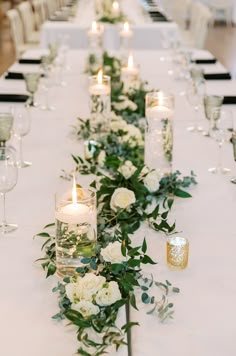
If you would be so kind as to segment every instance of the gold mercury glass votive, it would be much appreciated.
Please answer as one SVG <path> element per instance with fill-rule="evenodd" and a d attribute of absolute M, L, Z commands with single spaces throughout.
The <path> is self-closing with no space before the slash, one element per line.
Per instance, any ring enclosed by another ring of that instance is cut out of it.
<path fill-rule="evenodd" d="M 188 264 L 189 250 L 189 243 L 187 239 L 183 237 L 176 236 L 172 236 L 167 239 L 167 262 L 168 266 L 172 269 L 179 270 L 184 269 L 186 268 Z"/>

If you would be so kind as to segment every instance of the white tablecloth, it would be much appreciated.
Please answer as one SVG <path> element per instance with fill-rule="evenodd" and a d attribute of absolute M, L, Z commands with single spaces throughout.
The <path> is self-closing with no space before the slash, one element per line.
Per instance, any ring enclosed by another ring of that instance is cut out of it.
<path fill-rule="evenodd" d="M 149 16 L 143 12 L 142 8 L 137 0 L 122 1 L 122 8 L 132 24 L 134 35 L 132 47 L 134 49 L 159 49 L 166 45 L 165 44 L 166 38 L 175 38 L 179 36 L 178 28 L 176 24 L 172 22 L 151 23 Z M 69 39 L 69 44 L 70 48 L 79 49 L 84 49 L 88 47 L 87 31 L 95 17 L 94 9 L 92 0 L 81 0 L 79 4 L 77 14 L 73 22 L 63 22 L 47 21 L 42 25 L 41 38 L 41 47 L 47 47 L 49 43 L 55 42 L 62 36 L 66 35 Z M 105 24 L 104 37 L 103 41 L 104 49 L 111 49 L 109 50 L 119 49 L 119 33 L 121 26 L 119 25 L 113 25 Z"/>
<path fill-rule="evenodd" d="M 163 236 L 144 228 L 135 235 L 134 242 L 138 244 L 145 235 L 149 246 L 149 254 L 160 263 L 148 269 L 160 280 L 170 280 L 175 285 L 181 288 L 181 294 L 172 298 L 177 308 L 174 320 L 161 325 L 156 317 L 146 315 L 143 306 L 138 314 L 132 309 L 131 315 L 132 321 L 138 321 L 141 326 L 133 328 L 132 335 L 133 356 L 155 356 L 159 354 L 163 356 L 197 356 L 201 355 L 232 356 L 236 355 L 235 330 L 236 310 L 234 306 L 236 291 L 235 281 L 236 273 L 236 260 L 233 252 L 236 247 L 236 235 L 234 227 L 236 206 L 236 187 L 229 182 L 229 176 L 216 176 L 208 173 L 207 168 L 215 164 L 217 152 L 215 142 L 198 134 L 186 132 L 186 127 L 190 124 L 193 117 L 193 111 L 184 97 L 179 95 L 185 88 L 186 82 L 174 81 L 173 77 L 167 74 L 172 64 L 163 60 L 163 52 L 152 52 L 138 51 L 134 53 L 136 61 L 140 63 L 142 77 L 150 82 L 151 87 L 170 91 L 176 93 L 175 135 L 174 166 L 187 175 L 192 168 L 196 173 L 199 184 L 190 190 L 194 197 L 188 200 L 178 199 L 172 214 L 172 219 L 176 219 L 178 231 L 190 240 L 190 265 L 185 271 L 173 272 L 167 268 L 165 260 L 165 240 Z M 1 334 L 0 355 L 9 356 L 17 355 L 32 356 L 72 356 L 76 349 L 76 339 L 74 333 L 60 323 L 53 321 L 50 317 L 57 312 L 57 301 L 51 290 L 55 283 L 52 279 L 46 280 L 41 269 L 33 261 L 41 256 L 40 247 L 43 242 L 39 239 L 33 240 L 32 236 L 40 231 L 45 224 L 53 221 L 54 209 L 54 193 L 57 189 L 58 179 L 62 168 L 69 170 L 72 166 L 71 153 L 83 154 L 83 146 L 69 137 L 70 126 L 73 125 L 77 116 L 86 117 L 88 113 L 87 79 L 82 73 L 86 53 L 82 51 L 71 51 L 69 58 L 72 70 L 66 75 L 67 88 L 53 88 L 52 98 L 57 107 L 56 111 L 48 113 L 33 108 L 32 131 L 25 137 L 23 145 L 25 158 L 33 162 L 32 167 L 20 170 L 18 185 L 7 196 L 7 215 L 10 221 L 19 223 L 19 229 L 13 234 L 6 236 L 0 236 L 0 276 L 2 285 L 0 306 L 1 324 L 0 328 Z M 208 81 L 208 93 L 234 94 L 236 89 L 236 83 L 231 81 Z M 224 162 L 236 173 L 231 144 L 226 144 L 224 148 Z M 0 80 L 0 88 L 11 87 L 24 89 L 24 82 Z M 0 104 L 0 110 L 5 110 L 8 104 Z M 87 177 L 81 177 L 82 184 L 86 183 Z M 209 123 L 202 117 L 202 124 Z M 125 350 L 118 355 L 127 355 Z M 231 106 L 235 113 L 236 106 Z"/>

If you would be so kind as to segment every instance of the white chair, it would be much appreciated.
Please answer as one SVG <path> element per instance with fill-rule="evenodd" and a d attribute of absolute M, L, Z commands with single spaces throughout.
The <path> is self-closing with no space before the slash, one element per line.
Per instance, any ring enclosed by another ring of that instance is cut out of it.
<path fill-rule="evenodd" d="M 204 48 L 206 38 L 208 30 L 209 27 L 212 22 L 213 18 L 211 13 L 208 7 L 200 3 L 197 2 L 192 4 L 190 18 L 190 26 L 188 31 L 183 31 L 182 34 L 183 44 L 189 47 L 193 47 L 201 49 Z"/>
<path fill-rule="evenodd" d="M 192 0 L 178 0 L 176 1 L 166 1 L 164 6 L 166 6 L 166 10 L 173 19 L 176 23 L 177 22 L 181 29 L 185 30 L 187 26 L 187 20 L 189 19 L 190 13 L 190 9 L 192 4 Z"/>
<path fill-rule="evenodd" d="M 36 31 L 36 25 L 35 16 L 32 9 L 31 3 L 27 1 L 23 1 L 25 2 L 20 3 L 17 8 L 21 16 L 24 28 L 25 43 L 29 43 L 38 44 L 40 40 L 40 35 L 39 31 Z"/>
<path fill-rule="evenodd" d="M 37 30 L 39 30 L 41 26 L 47 19 L 45 4 L 46 3 L 42 0 L 32 0 L 32 6 L 33 4 L 35 18 L 36 26 Z"/>
<path fill-rule="evenodd" d="M 47 4 L 49 17 L 51 17 L 59 8 L 58 9 L 58 4 L 56 0 L 47 0 Z"/>
<path fill-rule="evenodd" d="M 24 30 L 22 21 L 18 12 L 16 9 L 12 9 L 8 11 L 7 11 L 6 15 L 9 20 L 10 24 L 11 37 L 14 45 L 16 55 L 17 59 L 21 54 L 32 46 L 26 44 L 24 40 Z"/>
<path fill-rule="evenodd" d="M 214 19 L 218 19 L 218 15 L 222 14 L 224 17 L 226 24 L 231 25 L 232 25 L 232 20 L 233 4 L 232 0 L 214 0 L 209 6 L 211 11 L 212 11 L 214 18 Z"/>

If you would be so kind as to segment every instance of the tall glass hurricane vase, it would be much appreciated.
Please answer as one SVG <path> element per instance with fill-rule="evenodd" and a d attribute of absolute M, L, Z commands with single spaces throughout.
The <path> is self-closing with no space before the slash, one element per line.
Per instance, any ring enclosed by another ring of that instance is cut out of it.
<path fill-rule="evenodd" d="M 158 170 L 163 175 L 171 173 L 172 169 L 173 151 L 173 126 L 174 104 L 174 97 L 173 95 L 160 92 L 151 92 L 146 95 L 146 112 L 147 126 L 145 138 L 145 162 L 150 168 Z"/>
<path fill-rule="evenodd" d="M 17 182 L 18 172 L 16 164 L 16 160 L 14 152 L 5 147 L 1 147 L 0 150 L 0 192 L 2 203 L 2 215 L 0 223 L 0 233 L 2 234 L 9 233 L 17 229 L 17 224 L 8 223 L 6 219 L 5 199 L 5 195 L 14 188 Z"/>
<path fill-rule="evenodd" d="M 56 254 L 57 274 L 61 277 L 72 276 L 76 274 L 76 268 L 82 266 L 81 260 L 84 258 L 94 256 L 97 237 L 96 193 L 92 191 L 76 187 L 75 182 L 74 181 L 73 189 L 68 190 L 66 193 L 56 195 L 56 208 L 55 212 L 56 224 Z"/>

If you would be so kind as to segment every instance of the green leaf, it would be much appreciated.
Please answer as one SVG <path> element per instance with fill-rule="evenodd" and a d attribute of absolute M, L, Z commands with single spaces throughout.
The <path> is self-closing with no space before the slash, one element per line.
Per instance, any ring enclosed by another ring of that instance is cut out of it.
<path fill-rule="evenodd" d="M 47 228 L 55 226 L 55 223 L 49 223 L 51 224 L 47 224 L 44 228 L 44 229 L 48 229 Z"/>
<path fill-rule="evenodd" d="M 56 271 L 56 266 L 54 264 L 50 263 L 48 266 L 46 278 L 47 278 L 52 275 L 54 275 Z"/>
<path fill-rule="evenodd" d="M 144 255 L 142 259 L 142 263 L 145 264 L 154 264 L 152 265 L 157 264 L 157 263 L 152 260 L 148 255 Z"/>
<path fill-rule="evenodd" d="M 127 331 L 131 328 L 136 325 L 138 326 L 141 325 L 137 322 L 130 322 L 126 323 L 125 325 L 123 325 L 121 329 L 125 331 L 127 334 Z"/>
<path fill-rule="evenodd" d="M 180 189 L 176 189 L 175 192 L 174 192 L 177 197 L 185 198 L 189 198 L 192 197 L 191 194 L 190 194 L 187 192 Z"/>
<path fill-rule="evenodd" d="M 141 294 L 143 295 L 142 296 L 141 299 L 144 304 L 146 304 L 150 303 L 150 299 L 149 295 L 145 292 Z"/>
<path fill-rule="evenodd" d="M 180 289 L 177 287 L 173 287 L 172 290 L 172 292 L 176 293 L 180 293 Z"/>
<path fill-rule="evenodd" d="M 147 249 L 147 246 L 146 239 L 144 238 L 142 246 L 142 252 L 145 253 L 146 253 Z"/>
<path fill-rule="evenodd" d="M 45 232 L 43 232 L 38 234 L 35 236 L 45 237 L 49 238 L 50 236 L 50 234 Z"/>
<path fill-rule="evenodd" d="M 82 264 L 89 264 L 91 260 L 91 258 L 82 258 L 81 261 Z"/>
<path fill-rule="evenodd" d="M 136 299 L 134 294 L 131 294 L 130 299 L 130 303 L 133 308 L 137 310 L 138 310 L 136 303 Z"/>

